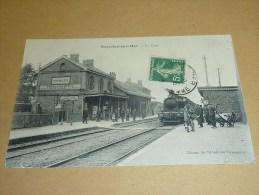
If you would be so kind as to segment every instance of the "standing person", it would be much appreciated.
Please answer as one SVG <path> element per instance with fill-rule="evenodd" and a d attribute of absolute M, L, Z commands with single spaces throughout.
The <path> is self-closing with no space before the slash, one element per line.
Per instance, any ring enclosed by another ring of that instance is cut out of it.
<path fill-rule="evenodd" d="M 194 118 L 193 115 L 195 114 L 192 109 L 188 109 L 188 114 L 189 122 L 191 127 L 191 131 L 195 132 L 195 128 L 194 121 L 193 122 Z"/>
<path fill-rule="evenodd" d="M 203 124 L 205 122 L 203 112 L 204 114 L 204 110 L 201 104 L 200 106 L 201 112 L 201 116 L 200 114 L 202 121 Z"/>
<path fill-rule="evenodd" d="M 210 123 L 209 112 L 208 105 L 205 105 L 203 110 L 205 117 L 205 119 L 208 125 L 212 124 Z"/>
<path fill-rule="evenodd" d="M 184 110 L 184 114 L 185 128 L 187 132 L 191 132 L 189 131 L 189 127 L 191 127 L 191 131 L 193 131 L 194 133 L 195 129 L 195 128 L 192 116 L 193 112 L 190 110 L 189 106 L 186 106 L 185 104 Z"/>
<path fill-rule="evenodd" d="M 39 104 L 38 110 L 38 114 L 42 114 L 42 108 Z"/>
<path fill-rule="evenodd" d="M 85 121 L 87 125 L 88 112 L 88 110 L 86 108 L 83 112 L 83 124 Z"/>
<path fill-rule="evenodd" d="M 124 122 L 125 114 L 124 109 L 122 109 L 120 114 L 122 121 L 123 122 Z"/>
<path fill-rule="evenodd" d="M 185 129 L 188 133 L 189 131 L 189 125 L 190 127 L 189 123 L 188 112 L 189 107 L 188 107 L 185 105 L 183 112 L 184 110 L 184 123 Z"/>
<path fill-rule="evenodd" d="M 114 111 L 115 115 L 115 122 L 118 122 L 118 111 L 116 110 Z"/>
<path fill-rule="evenodd" d="M 216 115 L 215 111 L 216 112 L 215 106 L 211 105 L 209 107 L 209 116 L 212 127 L 213 128 L 217 128 L 216 125 L 216 120 L 215 113 Z"/>
<path fill-rule="evenodd" d="M 109 112 L 108 108 L 105 108 L 104 113 L 105 117 L 105 121 L 108 121 L 109 117 Z"/>
<path fill-rule="evenodd" d="M 141 115 L 142 113 L 142 119 L 146 118 L 145 117 L 145 111 L 143 109 Z"/>
<path fill-rule="evenodd" d="M 133 113 L 133 121 L 135 121 L 136 117 L 136 109 L 134 108 L 132 115 Z"/>
<path fill-rule="evenodd" d="M 111 118 L 112 122 L 115 122 L 116 121 L 115 112 L 112 112 Z"/>
<path fill-rule="evenodd" d="M 98 110 L 97 113 L 97 117 L 96 122 L 100 122 L 101 118 L 101 110 Z"/>
<path fill-rule="evenodd" d="M 197 119 L 197 121 L 201 128 L 202 126 L 203 128 L 203 119 L 202 121 L 203 115 L 203 111 L 201 106 L 197 105 L 195 109 L 195 113 L 197 116 L 196 121 Z"/>
<path fill-rule="evenodd" d="M 126 121 L 129 121 L 130 114 L 130 110 L 128 109 L 127 108 L 126 117 Z"/>

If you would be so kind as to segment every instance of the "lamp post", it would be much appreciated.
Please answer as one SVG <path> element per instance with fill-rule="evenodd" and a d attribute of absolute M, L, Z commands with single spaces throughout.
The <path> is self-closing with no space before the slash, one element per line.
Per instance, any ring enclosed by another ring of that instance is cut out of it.
<path fill-rule="evenodd" d="M 73 123 L 73 113 L 74 105 L 74 101 L 72 101 L 72 107 L 71 118 L 70 125 L 74 124 Z"/>
<path fill-rule="evenodd" d="M 61 121 L 60 125 L 63 125 L 64 111 L 64 103 L 65 102 L 61 101 Z"/>

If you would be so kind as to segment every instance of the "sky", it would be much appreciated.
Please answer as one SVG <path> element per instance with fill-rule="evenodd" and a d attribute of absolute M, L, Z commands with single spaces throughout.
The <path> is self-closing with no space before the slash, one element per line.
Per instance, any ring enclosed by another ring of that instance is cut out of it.
<path fill-rule="evenodd" d="M 217 68 L 220 68 L 221 86 L 237 86 L 237 74 L 235 58 L 231 35 L 211 35 L 209 36 L 199 36 L 149 37 L 127 38 L 114 38 L 92 39 L 28 39 L 26 42 L 22 66 L 30 62 L 37 70 L 39 65 L 43 66 L 48 63 L 63 55 L 79 54 L 79 61 L 81 62 L 86 59 L 94 59 L 94 66 L 108 73 L 115 72 L 117 76 L 117 80 L 124 81 L 131 77 L 131 81 L 137 83 L 138 80 L 142 80 L 143 85 L 151 90 L 151 94 L 154 100 L 162 102 L 167 97 L 168 93 L 164 89 L 174 89 L 172 83 L 149 81 L 150 56 L 163 57 L 172 59 L 185 59 L 187 64 L 191 66 L 197 74 L 198 78 L 198 86 L 207 86 L 205 73 L 203 56 L 205 55 L 207 59 L 206 61 L 208 73 L 208 77 L 210 86 L 219 86 L 219 82 Z M 185 96 L 200 104 L 201 97 L 197 89 Z M 115 48 L 112 46 L 120 46 Z M 136 46 L 131 48 L 131 45 Z"/>

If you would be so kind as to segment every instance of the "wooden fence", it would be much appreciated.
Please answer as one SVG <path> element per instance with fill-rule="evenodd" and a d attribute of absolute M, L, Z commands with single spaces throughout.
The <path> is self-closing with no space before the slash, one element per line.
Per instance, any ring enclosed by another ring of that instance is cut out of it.
<path fill-rule="evenodd" d="M 31 114 L 25 113 L 15 113 L 13 117 L 12 124 L 12 129 L 24 128 L 35 127 L 45 126 L 48 125 L 57 124 L 58 122 L 57 118 L 53 115 L 51 114 Z"/>

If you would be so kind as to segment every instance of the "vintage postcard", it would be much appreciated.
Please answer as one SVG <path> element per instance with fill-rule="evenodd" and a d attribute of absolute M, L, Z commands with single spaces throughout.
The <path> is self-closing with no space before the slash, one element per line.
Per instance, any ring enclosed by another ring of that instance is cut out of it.
<path fill-rule="evenodd" d="M 76 39 L 30 39 L 26 42 L 10 135 L 10 139 L 6 159 L 6 167 L 13 168 L 25 168 L 125 166 L 184 165 L 213 164 L 246 164 L 255 163 L 255 159 L 250 134 L 235 57 L 231 35 L 211 35 L 205 36 L 146 37 L 124 38 Z"/>

